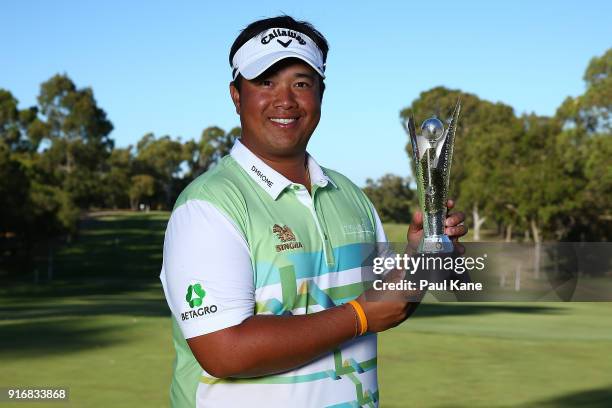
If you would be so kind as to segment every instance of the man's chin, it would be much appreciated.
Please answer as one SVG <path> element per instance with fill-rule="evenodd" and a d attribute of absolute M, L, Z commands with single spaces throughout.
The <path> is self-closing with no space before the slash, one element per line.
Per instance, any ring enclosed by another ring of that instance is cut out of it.
<path fill-rule="evenodd" d="M 285 133 L 278 133 L 274 132 L 269 139 L 270 143 L 270 147 L 277 155 L 281 156 L 285 155 L 292 156 L 298 153 L 303 153 L 306 149 L 309 138 L 305 140 L 303 137 L 296 135 L 292 135 Z"/>

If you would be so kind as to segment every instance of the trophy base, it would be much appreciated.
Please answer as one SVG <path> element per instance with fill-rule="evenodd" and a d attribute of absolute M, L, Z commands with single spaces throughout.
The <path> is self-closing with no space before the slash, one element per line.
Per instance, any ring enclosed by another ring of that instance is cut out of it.
<path fill-rule="evenodd" d="M 447 235 L 433 235 L 435 236 L 424 237 L 421 241 L 417 250 L 419 254 L 420 253 L 431 254 L 435 254 L 452 253 L 454 249 L 453 243 Z"/>

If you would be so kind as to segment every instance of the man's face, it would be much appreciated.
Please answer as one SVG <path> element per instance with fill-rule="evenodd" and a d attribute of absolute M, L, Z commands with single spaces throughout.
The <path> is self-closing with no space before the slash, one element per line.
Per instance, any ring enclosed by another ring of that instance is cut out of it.
<path fill-rule="evenodd" d="M 301 154 L 306 150 L 306 146 L 320 119 L 321 107 L 321 97 L 320 80 L 317 73 L 308 65 L 296 59 L 287 59 L 276 64 L 257 78 L 250 80 L 241 79 L 241 93 L 232 85 L 229 90 L 241 120 L 243 144 L 257 154 L 270 159 Z"/>

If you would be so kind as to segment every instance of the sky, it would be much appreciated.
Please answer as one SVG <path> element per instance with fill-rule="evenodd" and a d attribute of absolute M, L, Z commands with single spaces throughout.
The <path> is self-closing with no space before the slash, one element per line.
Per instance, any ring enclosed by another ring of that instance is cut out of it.
<path fill-rule="evenodd" d="M 78 1 L 0 1 L 0 88 L 9 89 L 24 108 L 35 104 L 40 84 L 58 72 L 68 74 L 78 87 L 92 87 L 99 106 L 105 110 L 115 127 L 111 135 L 118 147 L 133 145 L 146 133 L 199 140 L 202 129 L 217 125 L 227 130 L 240 124 L 227 91 L 231 75 L 228 59 L 229 48 L 241 29 L 256 19 L 284 14 L 312 22 L 330 43 L 321 120 L 309 144 L 309 151 L 321 165 L 338 170 L 363 187 L 367 178 L 375 179 L 387 173 L 408 177 L 412 172 L 404 148 L 407 141 L 398 114 L 423 92 L 438 85 L 473 93 L 486 100 L 509 104 L 517 114 L 528 112 L 551 116 L 566 97 L 584 93 L 583 75 L 590 58 L 601 55 L 612 46 L 612 2 L 603 0 L 559 1 L 546 0 L 484 1 L 268 1 Z"/>

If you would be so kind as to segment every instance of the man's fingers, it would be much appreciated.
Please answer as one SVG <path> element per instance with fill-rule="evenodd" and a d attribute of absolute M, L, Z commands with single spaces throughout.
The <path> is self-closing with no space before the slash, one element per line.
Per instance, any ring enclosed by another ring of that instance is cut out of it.
<path fill-rule="evenodd" d="M 452 238 L 453 237 L 460 237 L 466 235 L 468 230 L 467 226 L 466 226 L 463 224 L 451 227 L 446 227 L 445 230 L 445 234 Z"/>
<path fill-rule="evenodd" d="M 411 252 L 415 251 L 417 247 L 423 233 L 423 213 L 420 211 L 415 211 L 412 217 L 411 223 L 408 229 L 407 234 L 407 238 L 408 246 Z"/>
<path fill-rule="evenodd" d="M 455 201 L 451 199 L 450 199 L 448 200 L 447 201 L 447 207 L 449 210 L 453 208 L 454 208 L 455 204 Z"/>
<path fill-rule="evenodd" d="M 416 231 L 422 229 L 423 225 L 423 214 L 421 211 L 417 211 L 413 214 L 410 226 L 410 231 Z"/>
<path fill-rule="evenodd" d="M 386 274 L 384 278 L 385 283 L 386 282 L 393 282 L 395 283 L 400 281 L 404 279 L 405 277 L 405 270 L 399 269 L 394 269 Z"/>
<path fill-rule="evenodd" d="M 460 225 L 464 222 L 465 218 L 465 214 L 462 212 L 457 212 L 448 215 L 445 221 L 445 225 L 448 227 L 452 227 Z"/>

